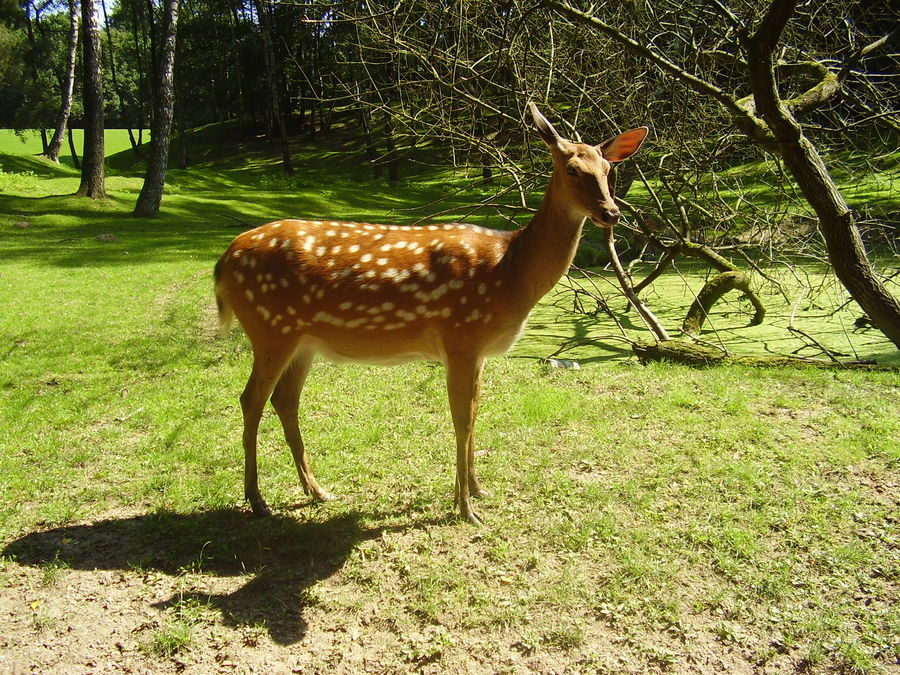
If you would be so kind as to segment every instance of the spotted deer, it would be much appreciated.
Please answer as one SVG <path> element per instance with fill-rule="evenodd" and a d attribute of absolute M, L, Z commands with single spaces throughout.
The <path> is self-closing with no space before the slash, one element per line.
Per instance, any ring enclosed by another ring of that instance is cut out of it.
<path fill-rule="evenodd" d="M 256 515 L 271 513 L 259 490 L 257 468 L 257 431 L 266 400 L 271 397 L 306 493 L 321 501 L 333 498 L 315 479 L 299 428 L 299 396 L 315 354 L 331 359 L 393 364 L 413 360 L 441 361 L 445 367 L 447 388 L 456 441 L 455 501 L 464 520 L 481 523 L 471 499 L 485 495 L 475 472 L 473 435 L 485 357 L 507 352 L 521 335 L 530 311 L 570 267 L 586 218 L 602 228 L 613 228 L 620 215 L 606 180 L 612 164 L 628 158 L 639 148 L 647 133 L 646 126 L 627 131 L 597 146 L 564 140 L 534 105 L 529 105 L 538 133 L 551 152 L 553 172 L 541 206 L 527 226 L 515 231 L 499 231 L 466 224 L 388 225 L 322 220 L 278 220 L 239 235 L 215 266 L 215 291 L 223 330 L 227 331 L 235 314 L 252 344 L 253 368 L 240 399 L 244 421 L 245 495 Z"/>

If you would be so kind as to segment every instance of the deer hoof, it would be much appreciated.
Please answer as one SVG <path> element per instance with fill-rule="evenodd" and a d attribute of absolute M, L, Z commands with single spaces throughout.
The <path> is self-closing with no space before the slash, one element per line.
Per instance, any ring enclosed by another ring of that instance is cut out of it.
<path fill-rule="evenodd" d="M 254 515 L 258 517 L 267 517 L 272 515 L 272 510 L 263 499 L 259 498 L 254 499 L 250 499 L 251 508 Z"/>
<path fill-rule="evenodd" d="M 479 527 L 485 525 L 484 521 L 478 514 L 474 512 L 469 512 L 467 519 L 471 524 Z"/>
<path fill-rule="evenodd" d="M 460 514 L 463 519 L 474 525 L 479 526 L 484 525 L 484 521 L 471 507 L 467 502 L 460 510 Z"/>

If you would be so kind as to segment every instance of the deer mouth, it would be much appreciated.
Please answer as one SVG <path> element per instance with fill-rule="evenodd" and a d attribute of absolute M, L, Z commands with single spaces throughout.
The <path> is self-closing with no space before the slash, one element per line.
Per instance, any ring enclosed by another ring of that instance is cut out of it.
<path fill-rule="evenodd" d="M 598 227 L 602 229 L 612 229 L 618 219 L 617 217 L 611 221 L 603 217 L 591 215 L 590 220 Z"/>

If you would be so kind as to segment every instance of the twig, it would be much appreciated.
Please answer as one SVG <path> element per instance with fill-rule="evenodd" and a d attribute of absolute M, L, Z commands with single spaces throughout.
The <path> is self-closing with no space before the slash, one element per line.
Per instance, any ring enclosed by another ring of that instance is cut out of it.
<path fill-rule="evenodd" d="M 808 340 L 814 345 L 834 363 L 841 363 L 837 357 L 838 356 L 846 356 L 848 355 L 839 352 L 835 352 L 825 347 L 811 336 L 805 332 L 792 326 L 788 326 L 787 330 L 793 334 L 798 335 Z"/>

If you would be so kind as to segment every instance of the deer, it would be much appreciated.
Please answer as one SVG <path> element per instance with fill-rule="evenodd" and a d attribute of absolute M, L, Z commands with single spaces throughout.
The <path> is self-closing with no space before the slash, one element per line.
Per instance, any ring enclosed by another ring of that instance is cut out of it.
<path fill-rule="evenodd" d="M 386 365 L 418 360 L 442 362 L 456 444 L 455 504 L 462 519 L 477 525 L 484 523 L 471 500 L 488 496 L 476 476 L 473 432 L 479 405 L 485 358 L 508 352 L 523 332 L 532 307 L 555 286 L 571 265 L 586 220 L 605 230 L 613 228 L 621 216 L 607 181 L 612 165 L 634 155 L 647 135 L 647 126 L 625 131 L 596 146 L 564 139 L 533 103 L 528 103 L 534 124 L 552 159 L 552 172 L 542 203 L 526 226 L 509 232 L 468 224 L 391 225 L 306 219 L 282 219 L 239 234 L 214 267 L 215 290 L 221 330 L 226 335 L 236 316 L 252 347 L 252 369 L 240 399 L 243 418 L 244 492 L 254 514 L 263 516 L 272 514 L 258 487 L 257 432 L 268 399 L 277 413 L 306 495 L 323 502 L 335 498 L 316 481 L 299 428 L 300 394 L 316 355 L 335 361 L 355 361 Z"/>

